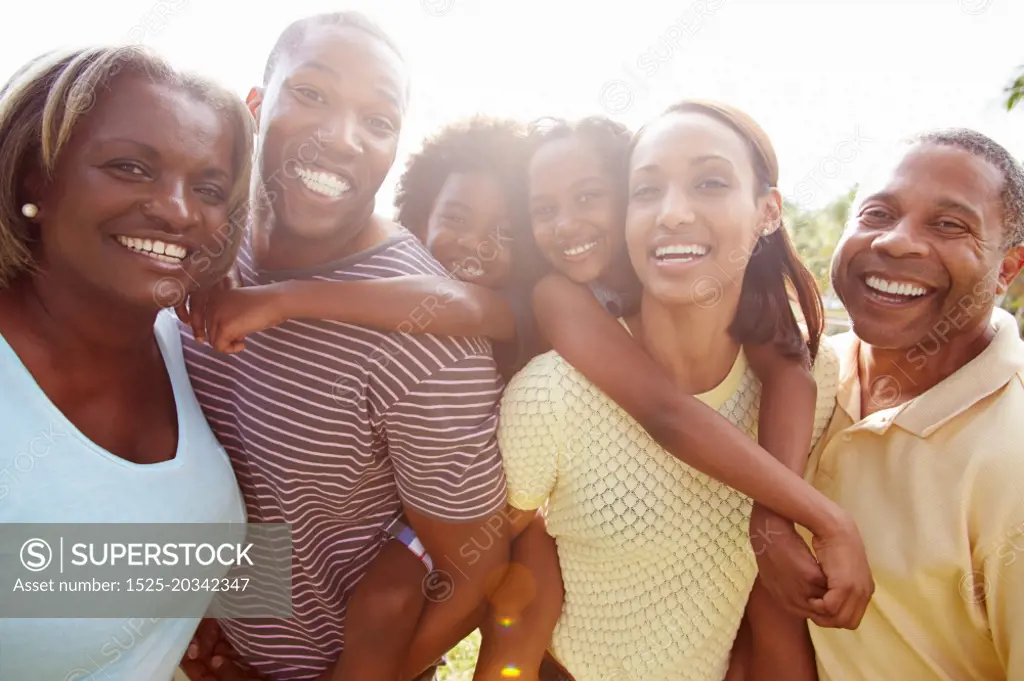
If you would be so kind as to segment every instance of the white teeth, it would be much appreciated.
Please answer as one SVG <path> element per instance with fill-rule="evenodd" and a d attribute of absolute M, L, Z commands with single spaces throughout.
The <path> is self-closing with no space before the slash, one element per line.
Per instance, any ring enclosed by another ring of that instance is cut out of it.
<path fill-rule="evenodd" d="M 597 240 L 589 243 L 563 250 L 564 255 L 569 256 L 575 256 L 583 254 L 590 251 L 597 245 Z"/>
<path fill-rule="evenodd" d="M 165 262 L 180 263 L 188 254 L 188 250 L 181 245 L 155 240 L 137 238 L 122 236 L 115 237 L 119 243 L 129 249 Z"/>
<path fill-rule="evenodd" d="M 925 295 L 928 291 L 924 288 L 914 284 L 888 280 L 875 276 L 868 276 L 865 281 L 868 287 L 883 293 L 908 297 L 919 297 Z"/>
<path fill-rule="evenodd" d="M 669 256 L 696 256 L 700 257 L 705 255 L 709 252 L 709 248 L 705 246 L 694 244 L 674 244 L 656 247 L 655 256 L 658 258 L 663 258 Z"/>
<path fill-rule="evenodd" d="M 333 198 L 338 198 L 350 190 L 351 186 L 345 179 L 335 174 L 311 170 L 304 168 L 298 168 L 297 173 L 304 186 L 313 191 L 319 194 Z"/>

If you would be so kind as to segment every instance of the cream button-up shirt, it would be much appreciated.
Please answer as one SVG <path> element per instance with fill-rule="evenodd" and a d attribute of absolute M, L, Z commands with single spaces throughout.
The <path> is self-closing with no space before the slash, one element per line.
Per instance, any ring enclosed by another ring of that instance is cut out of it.
<path fill-rule="evenodd" d="M 1014 318 L 998 309 L 991 320 L 997 331 L 990 345 L 970 363 L 918 398 L 861 418 L 858 366 L 859 341 L 849 333 L 833 338 L 841 362 L 838 405 L 830 427 L 812 452 L 806 476 L 815 486 L 853 515 L 865 542 L 877 589 L 857 631 L 811 627 L 821 681 L 1019 681 L 1024 679 L 1024 357 L 1024 347 Z M 944 341 L 936 335 L 909 352 L 904 372 L 889 379 L 880 397 L 896 403 L 902 386 L 912 387 L 916 370 Z"/>

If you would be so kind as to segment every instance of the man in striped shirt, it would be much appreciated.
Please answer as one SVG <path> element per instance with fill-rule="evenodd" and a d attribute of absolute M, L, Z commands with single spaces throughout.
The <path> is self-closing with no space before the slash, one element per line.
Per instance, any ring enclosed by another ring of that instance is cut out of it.
<path fill-rule="evenodd" d="M 485 584 L 493 584 L 508 564 L 508 542 L 503 522 L 506 488 L 496 441 L 497 402 L 502 387 L 487 343 L 479 339 L 383 333 L 334 321 L 293 321 L 248 337 L 244 353 L 220 354 L 182 330 L 192 384 L 211 426 L 229 453 L 246 500 L 249 521 L 293 524 L 293 619 L 221 622 L 236 651 L 255 669 L 274 681 L 326 679 L 344 647 L 346 606 L 351 593 L 380 549 L 382 532 L 403 512 L 438 569 L 423 584 L 435 589 L 420 618 L 411 649 L 431 660 L 455 642 L 485 597 Z M 388 37 L 358 14 L 340 13 L 300 19 L 282 34 L 268 61 L 263 88 L 255 89 L 249 99 L 260 126 L 257 167 L 264 200 L 254 206 L 251 228 L 237 260 L 243 286 L 312 279 L 340 281 L 444 273 L 442 268 L 408 232 L 374 215 L 374 197 L 394 161 L 407 95 L 406 67 Z M 409 321 L 428 331 L 430 300 Z M 352 667 L 371 670 L 376 661 L 366 658 Z M 346 656 L 372 656 L 372 651 L 345 650 Z"/>

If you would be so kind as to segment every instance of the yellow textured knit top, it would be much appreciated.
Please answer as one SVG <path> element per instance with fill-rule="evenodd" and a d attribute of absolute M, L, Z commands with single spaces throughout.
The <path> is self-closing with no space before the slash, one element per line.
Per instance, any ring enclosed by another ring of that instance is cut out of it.
<path fill-rule="evenodd" d="M 662 449 L 630 416 L 553 351 L 534 359 L 510 383 L 502 399 L 499 439 L 508 481 L 510 504 L 524 511 L 539 508 L 547 501 L 547 528 L 556 540 L 565 591 L 565 604 L 552 641 L 552 654 L 580 681 L 721 681 L 757 570 L 748 534 L 750 499 L 679 461 Z M 714 389 L 698 397 L 755 439 L 761 386 L 741 351 L 729 375 Z M 813 436 L 815 443 L 829 422 L 835 403 L 838 370 L 835 353 L 824 343 L 813 370 L 818 388 Z"/>

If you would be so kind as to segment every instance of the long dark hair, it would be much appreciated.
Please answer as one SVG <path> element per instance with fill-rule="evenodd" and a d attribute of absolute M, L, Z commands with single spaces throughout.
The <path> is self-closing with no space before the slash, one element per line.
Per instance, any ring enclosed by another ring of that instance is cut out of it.
<path fill-rule="evenodd" d="M 785 357 L 804 357 L 807 352 L 812 362 L 816 357 L 824 327 L 824 309 L 820 292 L 812 274 L 803 264 L 783 224 L 773 232 L 760 237 L 751 255 L 745 271 L 736 315 L 728 331 L 738 343 L 756 345 L 772 342 Z M 759 191 L 764 192 L 778 185 L 778 159 L 767 134 L 749 115 L 729 105 L 703 100 L 686 100 L 670 107 L 663 115 L 674 113 L 699 113 L 713 118 L 727 125 L 743 138 L 749 148 Z M 806 339 L 795 317 L 791 303 L 795 296 L 808 331 Z M 643 131 L 634 138 L 633 147 Z"/>

